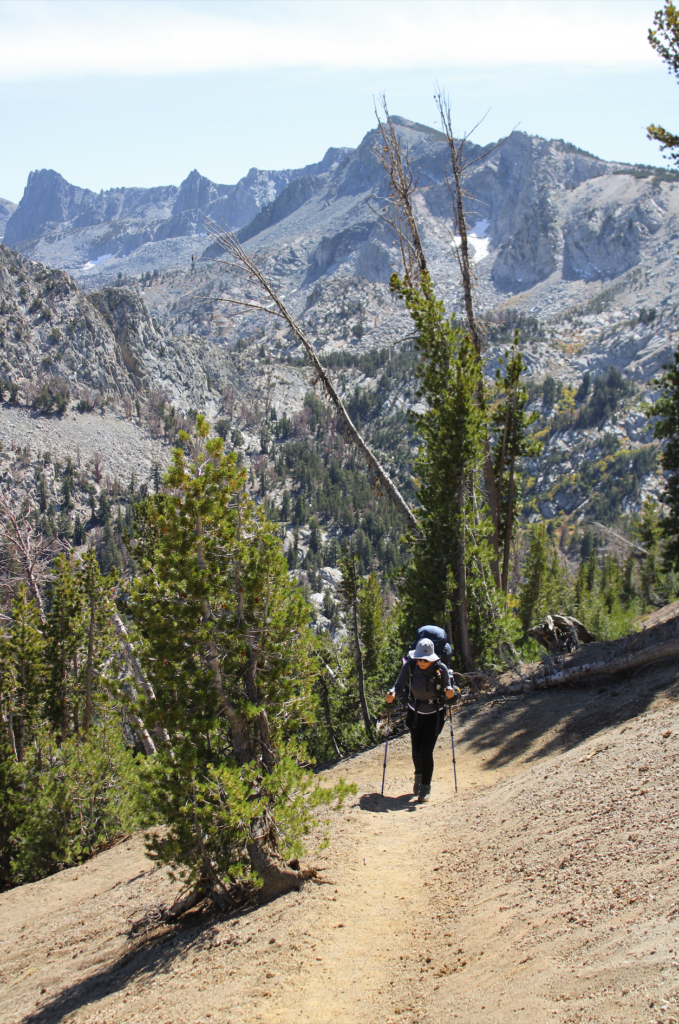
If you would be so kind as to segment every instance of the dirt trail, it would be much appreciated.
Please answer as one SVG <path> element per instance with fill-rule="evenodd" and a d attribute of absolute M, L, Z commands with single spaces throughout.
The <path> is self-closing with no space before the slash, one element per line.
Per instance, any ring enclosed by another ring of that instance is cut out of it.
<path fill-rule="evenodd" d="M 143 937 L 128 937 L 130 921 L 173 897 L 174 887 L 145 858 L 139 836 L 78 868 L 0 896 L 0 1021 L 39 1024 L 136 1021 L 151 1024 L 249 1024 L 253 1022 L 450 1022 L 489 1024 L 550 1022 L 679 1023 L 679 689 L 676 666 L 640 674 L 632 683 L 537 694 L 465 707 L 456 718 L 459 794 L 454 795 L 448 730 L 439 738 L 432 802 L 417 806 L 410 792 L 412 771 L 406 737 L 391 744 L 385 797 L 379 797 L 383 747 L 346 760 L 326 774 L 357 782 L 358 796 L 330 822 L 330 847 L 310 856 L 325 881 L 236 919 L 195 914 L 179 928 L 159 928 Z"/>

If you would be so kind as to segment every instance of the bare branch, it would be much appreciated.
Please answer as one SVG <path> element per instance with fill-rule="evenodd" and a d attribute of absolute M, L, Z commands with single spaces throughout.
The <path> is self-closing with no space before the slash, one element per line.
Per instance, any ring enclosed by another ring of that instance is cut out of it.
<path fill-rule="evenodd" d="M 49 563 L 58 551 L 67 549 L 66 545 L 54 538 L 49 538 L 40 533 L 30 521 L 31 513 L 30 508 L 18 510 L 7 492 L 0 488 L 0 537 L 4 540 L 11 557 L 15 560 L 17 571 L 13 573 L 9 567 L 5 568 L 0 584 L 3 588 L 14 592 L 18 583 L 25 582 L 32 597 L 36 603 L 42 624 L 46 622 L 41 589 L 49 578 Z"/>
<path fill-rule="evenodd" d="M 408 145 L 402 143 L 398 136 L 387 107 L 386 97 L 383 93 L 380 98 L 384 120 L 375 108 L 381 142 L 373 149 L 389 178 L 390 190 L 388 197 L 371 196 L 374 201 L 384 205 L 378 211 L 366 200 L 368 207 L 393 230 L 399 243 L 405 279 L 410 284 L 415 284 L 428 269 L 413 207 L 413 197 L 418 185 L 418 179 L 414 178 L 410 162 Z"/>
<path fill-rule="evenodd" d="M 321 383 L 340 416 L 346 432 L 368 464 L 376 482 L 385 492 L 413 530 L 418 531 L 417 519 L 389 475 L 365 441 L 351 419 L 340 397 L 301 326 L 284 304 L 271 283 L 251 256 L 246 253 L 234 232 L 225 227 L 221 228 L 206 216 L 204 222 L 207 232 L 231 259 L 245 269 L 250 279 L 268 298 L 274 308 L 259 307 L 264 311 L 282 318 L 301 343 L 315 370 L 317 379 Z"/>

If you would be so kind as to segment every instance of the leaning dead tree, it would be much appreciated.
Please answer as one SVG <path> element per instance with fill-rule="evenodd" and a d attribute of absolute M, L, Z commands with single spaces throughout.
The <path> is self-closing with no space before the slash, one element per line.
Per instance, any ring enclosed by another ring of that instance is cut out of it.
<path fill-rule="evenodd" d="M 239 299 L 233 296 L 212 300 L 225 302 L 237 307 L 264 312 L 285 322 L 301 344 L 315 371 L 314 385 L 320 382 L 343 423 L 346 436 L 354 443 L 370 469 L 378 492 L 384 492 L 414 531 L 418 531 L 418 524 L 415 516 L 394 482 L 353 422 L 343 402 L 299 322 L 286 306 L 283 299 L 253 257 L 246 252 L 234 232 L 227 227 L 218 225 L 206 216 L 204 222 L 207 233 L 223 251 L 225 259 L 213 257 L 214 261 L 226 267 L 254 290 L 259 297 Z"/>
<path fill-rule="evenodd" d="M 0 488 L 0 539 L 3 549 L 0 564 L 0 589 L 14 595 L 21 582 L 25 584 L 37 607 L 41 623 L 45 625 L 46 619 L 41 590 L 50 576 L 50 567 L 52 560 L 58 552 L 65 549 L 64 545 L 56 539 L 47 537 L 36 528 L 32 521 L 31 511 L 29 507 L 18 508 L 6 491 Z"/>

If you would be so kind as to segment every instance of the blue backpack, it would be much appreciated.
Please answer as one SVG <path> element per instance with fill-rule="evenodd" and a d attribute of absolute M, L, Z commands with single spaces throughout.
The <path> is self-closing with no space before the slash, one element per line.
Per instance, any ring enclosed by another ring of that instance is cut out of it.
<path fill-rule="evenodd" d="M 426 625 L 418 629 L 416 637 L 413 643 L 409 646 L 408 651 L 413 650 L 416 646 L 417 642 L 422 639 L 430 639 L 434 645 L 434 651 L 442 662 L 449 668 L 452 652 L 446 633 L 442 628 L 430 625 Z"/>

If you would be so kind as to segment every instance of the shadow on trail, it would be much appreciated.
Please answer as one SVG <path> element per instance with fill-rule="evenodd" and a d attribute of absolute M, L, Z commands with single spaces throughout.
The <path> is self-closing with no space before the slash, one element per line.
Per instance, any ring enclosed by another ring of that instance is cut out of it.
<path fill-rule="evenodd" d="M 480 755 L 488 754 L 484 768 L 494 769 L 522 759 L 528 762 L 568 751 L 603 730 L 629 721 L 644 713 L 657 695 L 674 687 L 678 677 L 676 661 L 648 666 L 633 677 L 599 680 L 589 685 L 541 692 L 521 697 L 502 699 L 462 710 L 457 720 L 460 739 Z"/>
<path fill-rule="evenodd" d="M 130 947 L 110 963 L 97 970 L 93 969 L 81 980 L 67 987 L 46 1002 L 21 1018 L 21 1024 L 58 1024 L 74 1015 L 78 1010 L 112 994 L 121 993 L 133 980 L 148 984 L 167 977 L 177 959 L 184 960 L 189 954 L 201 951 L 209 946 L 215 934 L 215 921 L 225 919 L 210 912 L 195 911 L 188 922 L 174 926 L 163 934 L 150 935 L 130 943 Z"/>
<path fill-rule="evenodd" d="M 397 811 L 415 811 L 417 804 L 417 799 L 412 793 L 407 793 L 396 797 L 390 796 L 382 796 L 377 792 L 373 793 L 364 794 L 360 797 L 359 804 L 362 810 L 368 811 L 374 813 L 385 813 Z"/>

